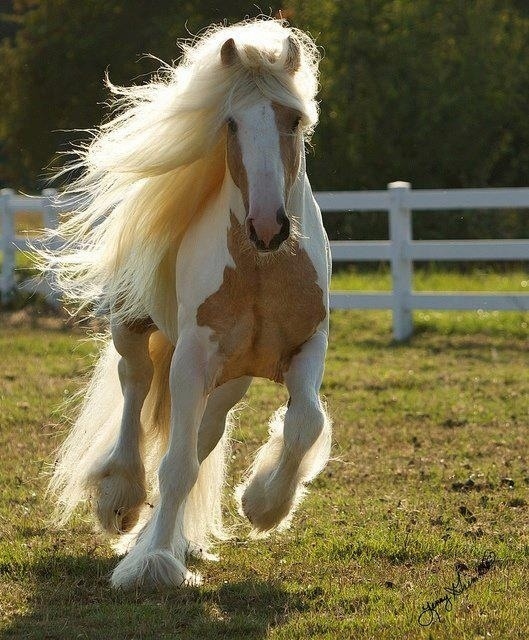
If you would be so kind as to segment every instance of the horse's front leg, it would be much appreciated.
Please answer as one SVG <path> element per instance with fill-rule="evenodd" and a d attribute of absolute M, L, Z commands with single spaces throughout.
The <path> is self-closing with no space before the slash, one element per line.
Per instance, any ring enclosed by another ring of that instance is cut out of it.
<path fill-rule="evenodd" d="M 160 498 L 151 519 L 140 533 L 136 544 L 115 569 L 112 576 L 113 587 L 154 586 L 180 586 L 185 583 L 194 583 L 198 581 L 198 577 L 188 572 L 185 566 L 186 542 L 183 533 L 183 524 L 185 501 L 198 476 L 199 464 L 197 452 L 198 430 L 205 408 L 207 395 L 206 366 L 206 354 L 199 340 L 192 331 L 180 333 L 172 359 L 169 378 L 171 401 L 170 433 L 168 447 L 158 470 Z"/>
<path fill-rule="evenodd" d="M 218 556 L 209 552 L 213 538 L 227 539 L 230 535 L 223 525 L 223 503 L 222 498 L 225 481 L 227 460 L 230 452 L 229 439 L 226 429 L 230 427 L 229 411 L 239 402 L 246 392 L 251 382 L 251 377 L 242 377 L 227 382 L 213 390 L 209 395 L 198 433 L 198 458 L 200 465 L 198 479 L 186 502 L 186 537 L 189 537 L 189 553 L 201 559 L 218 560 Z"/>
<path fill-rule="evenodd" d="M 226 382 L 221 386 L 212 391 L 209 397 L 203 417 L 200 425 L 198 437 L 198 454 L 199 462 L 202 463 L 216 447 L 223 435 L 225 431 L 228 413 L 243 397 L 251 384 L 252 379 L 249 375 Z"/>
<path fill-rule="evenodd" d="M 88 482 L 97 519 L 105 530 L 114 534 L 129 531 L 136 523 L 146 499 L 145 474 L 140 449 L 142 433 L 140 418 L 142 407 L 150 388 L 153 372 L 153 365 L 150 359 L 148 345 L 152 327 L 147 325 L 133 329 L 123 324 L 112 324 L 112 337 L 114 345 L 121 358 L 118 365 L 118 370 L 123 396 L 123 409 L 118 438 L 94 465 L 88 474 Z"/>
<path fill-rule="evenodd" d="M 257 531 L 271 530 L 284 520 L 287 525 L 297 503 L 304 493 L 303 486 L 318 474 L 327 462 L 330 451 L 331 424 L 319 397 L 328 338 L 324 332 L 317 332 L 303 347 L 300 353 L 294 357 L 284 379 L 291 398 L 282 421 L 282 410 L 278 412 L 273 420 L 270 438 L 258 453 L 249 478 L 240 490 L 242 510 Z"/>

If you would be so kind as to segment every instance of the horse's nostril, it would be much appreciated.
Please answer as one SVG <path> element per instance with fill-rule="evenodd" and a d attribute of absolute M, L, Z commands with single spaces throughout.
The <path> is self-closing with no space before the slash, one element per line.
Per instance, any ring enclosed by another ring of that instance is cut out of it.
<path fill-rule="evenodd" d="M 247 223 L 247 227 L 248 235 L 250 239 L 254 244 L 258 250 L 266 252 L 267 248 L 263 241 L 258 237 L 252 220 L 248 218 Z"/>
<path fill-rule="evenodd" d="M 289 236 L 291 227 L 289 218 L 285 216 L 285 219 L 282 225 L 281 230 L 279 235 L 283 236 L 282 237 L 282 241 L 287 239 Z"/>
<path fill-rule="evenodd" d="M 257 239 L 257 236 L 254 225 L 252 220 L 248 220 L 247 223 L 247 228 L 250 240 L 255 243 Z"/>
<path fill-rule="evenodd" d="M 277 211 L 276 214 L 276 219 L 279 225 L 283 226 L 284 223 L 289 221 L 284 208 L 282 205 Z"/>
<path fill-rule="evenodd" d="M 276 217 L 277 221 L 281 226 L 279 233 L 273 238 L 270 244 L 270 249 L 276 249 L 289 237 L 290 233 L 290 221 L 282 206 L 278 211 Z"/>
<path fill-rule="evenodd" d="M 285 215 L 285 219 L 281 222 L 281 228 L 280 232 L 273 237 L 269 245 L 269 250 L 277 250 L 284 241 L 289 237 L 290 233 L 290 221 Z"/>

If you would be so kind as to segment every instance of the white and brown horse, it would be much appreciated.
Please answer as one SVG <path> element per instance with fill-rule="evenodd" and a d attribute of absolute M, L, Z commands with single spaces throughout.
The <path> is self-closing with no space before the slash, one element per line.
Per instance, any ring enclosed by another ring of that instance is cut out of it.
<path fill-rule="evenodd" d="M 254 375 L 285 384 L 291 399 L 272 417 L 269 441 L 262 447 L 239 493 L 241 508 L 257 532 L 287 525 L 304 487 L 326 464 L 330 447 L 330 423 L 319 396 L 328 338 L 329 252 L 327 238 L 305 171 L 304 138 L 316 123 L 317 54 L 313 43 L 301 33 L 271 19 L 213 29 L 186 51 L 182 62 L 146 86 L 112 90 L 122 95 L 122 109 L 81 154 L 84 176 L 73 188 L 82 195 L 79 210 L 58 230 L 67 248 L 46 257 L 68 296 L 110 310 L 111 337 L 104 347 L 77 420 L 60 451 L 51 485 L 60 500 L 59 520 L 65 521 L 80 500 L 91 498 L 98 521 L 107 532 L 120 535 L 127 552 L 114 571 L 111 583 L 117 587 L 195 583 L 200 579 L 185 568 L 188 552 L 210 557 L 206 550 L 212 536 L 222 537 L 221 501 L 230 410 L 244 395 Z"/>

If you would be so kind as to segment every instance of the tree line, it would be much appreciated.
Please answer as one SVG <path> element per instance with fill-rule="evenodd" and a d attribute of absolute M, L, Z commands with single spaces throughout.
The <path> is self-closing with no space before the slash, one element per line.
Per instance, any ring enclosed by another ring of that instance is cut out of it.
<path fill-rule="evenodd" d="M 441 188 L 495 186 L 527 186 L 529 178 L 529 4 L 522 0 L 288 0 L 270 10 L 270 15 L 282 14 L 290 23 L 311 33 L 321 50 L 321 118 L 307 159 L 313 188 L 325 190 L 384 188 L 387 182 L 398 179 L 410 180 L 415 188 Z M 178 59 L 177 40 L 197 33 L 212 22 L 235 21 L 260 13 L 253 3 L 230 0 L 223 1 L 125 0 L 13 0 L 4 2 L 0 22 L 0 180 L 3 185 L 34 190 L 43 188 L 58 151 L 66 151 L 70 143 L 83 137 L 79 130 L 95 127 L 108 112 L 103 78 L 107 69 L 114 84 L 138 83 L 156 70 L 156 62 L 142 54 L 149 53 L 166 61 Z M 527 216 L 512 211 L 472 218 L 455 213 L 442 218 L 422 214 L 416 222 L 416 233 L 424 238 L 441 236 L 466 237 L 478 229 L 484 236 L 527 235 Z M 334 236 L 375 237 L 386 234 L 386 220 L 370 214 L 327 219 Z"/>

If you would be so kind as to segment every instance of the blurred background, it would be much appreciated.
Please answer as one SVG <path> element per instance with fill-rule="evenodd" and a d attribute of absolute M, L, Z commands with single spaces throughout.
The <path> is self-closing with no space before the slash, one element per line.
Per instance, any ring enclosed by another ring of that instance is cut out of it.
<path fill-rule="evenodd" d="M 308 154 L 309 174 L 315 190 L 383 189 L 392 180 L 408 180 L 414 188 L 505 186 L 527 186 L 529 165 L 529 3 L 521 0 L 286 0 L 280 5 L 256 7 L 253 3 L 230 0 L 155 0 L 1 0 L 0 25 L 0 186 L 35 192 L 44 188 L 55 153 L 68 148 L 69 141 L 82 139 L 82 133 L 68 130 L 95 127 L 108 113 L 103 77 L 107 69 L 114 84 L 140 83 L 156 70 L 157 62 L 143 55 L 149 53 L 166 61 L 179 59 L 177 40 L 196 34 L 213 22 L 232 22 L 264 12 L 273 16 L 281 15 L 313 36 L 321 50 L 321 119 Z M 416 238 L 527 237 L 527 213 L 506 211 L 462 216 L 455 212 L 444 215 L 421 215 L 413 225 Z M 381 238 L 387 236 L 387 216 L 361 213 L 354 216 L 327 216 L 326 223 L 332 238 Z"/>

